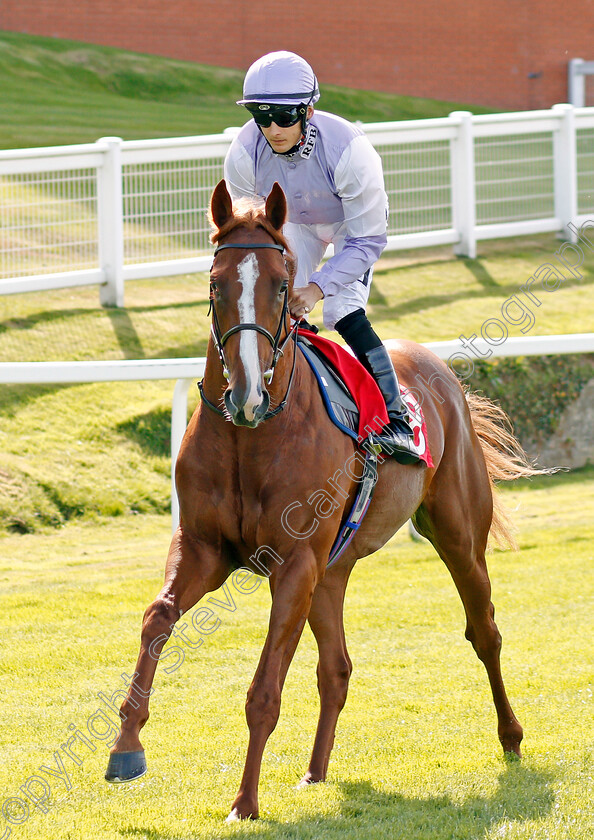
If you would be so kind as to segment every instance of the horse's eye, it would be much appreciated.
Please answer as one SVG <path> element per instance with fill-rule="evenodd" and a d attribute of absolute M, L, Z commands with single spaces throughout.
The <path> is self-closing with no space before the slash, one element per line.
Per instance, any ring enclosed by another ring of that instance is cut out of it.
<path fill-rule="evenodd" d="M 214 296 L 218 297 L 219 295 L 219 290 L 218 286 L 215 282 L 211 281 L 210 284 L 210 288 L 211 296 Z"/>
<path fill-rule="evenodd" d="M 288 281 L 284 281 L 281 286 L 279 292 L 279 296 L 283 296 L 286 291 L 288 287 Z"/>

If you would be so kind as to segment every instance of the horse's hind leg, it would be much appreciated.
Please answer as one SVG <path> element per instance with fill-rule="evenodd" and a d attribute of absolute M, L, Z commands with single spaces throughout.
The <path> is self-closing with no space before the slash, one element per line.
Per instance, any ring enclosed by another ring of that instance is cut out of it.
<path fill-rule="evenodd" d="M 179 618 L 208 592 L 217 589 L 228 576 L 231 568 L 214 553 L 185 536 L 178 530 L 171 543 L 166 569 L 164 586 L 155 600 L 147 609 L 143 618 L 140 653 L 135 668 L 134 677 L 120 710 L 121 732 L 112 750 L 105 778 L 109 781 L 129 781 L 142 775 L 147 770 L 143 750 L 139 737 L 140 730 L 149 718 L 149 699 L 152 684 L 161 652 Z"/>
<path fill-rule="evenodd" d="M 333 746 L 337 721 L 346 701 L 349 681 L 352 670 L 352 665 L 346 646 L 343 619 L 343 609 L 345 590 L 353 564 L 349 567 L 338 566 L 330 570 L 315 590 L 308 620 L 317 642 L 319 653 L 317 671 L 318 689 L 320 697 L 320 712 L 314 745 L 308 769 L 300 784 L 305 785 L 326 780 L 329 758 Z"/>
<path fill-rule="evenodd" d="M 501 637 L 494 619 L 494 607 L 491 601 L 491 588 L 485 557 L 485 550 L 492 513 L 491 489 L 479 454 L 478 459 L 468 458 L 449 469 L 443 461 L 431 485 L 430 492 L 415 518 L 415 524 L 418 530 L 431 541 L 448 568 L 462 600 L 467 621 L 465 634 L 487 671 L 498 719 L 498 734 L 504 751 L 521 755 L 520 745 L 523 735 L 522 728 L 515 716 L 507 696 L 500 668 Z"/>

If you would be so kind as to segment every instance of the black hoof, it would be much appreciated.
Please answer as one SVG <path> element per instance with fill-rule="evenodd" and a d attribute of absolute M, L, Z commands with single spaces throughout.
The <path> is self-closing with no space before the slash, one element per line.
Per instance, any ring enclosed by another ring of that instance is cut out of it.
<path fill-rule="evenodd" d="M 147 772 L 147 768 L 144 750 L 139 751 L 112 753 L 110 756 L 105 778 L 108 782 L 117 783 L 130 781 L 138 778 L 142 776 Z"/>

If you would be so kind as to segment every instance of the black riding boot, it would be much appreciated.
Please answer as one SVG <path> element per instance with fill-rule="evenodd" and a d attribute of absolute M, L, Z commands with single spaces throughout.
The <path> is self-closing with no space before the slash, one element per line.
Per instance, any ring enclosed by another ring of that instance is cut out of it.
<path fill-rule="evenodd" d="M 336 329 L 349 345 L 359 360 L 374 378 L 385 401 L 390 423 L 380 431 L 369 436 L 373 444 L 379 444 L 385 454 L 392 456 L 401 463 L 408 464 L 421 461 L 414 445 L 413 433 L 409 420 L 408 410 L 401 396 L 397 377 L 390 356 L 368 320 L 363 310 L 359 309 L 339 321 L 336 325 Z"/>
<path fill-rule="evenodd" d="M 373 376 L 385 400 L 389 420 L 389 424 L 379 433 L 372 434 L 372 441 L 381 445 L 383 452 L 392 456 L 401 463 L 414 463 L 420 460 L 414 445 L 413 434 L 409 419 L 408 410 L 401 396 L 397 377 L 391 360 L 386 348 L 382 345 L 372 349 L 365 354 L 366 361 L 365 365 Z"/>

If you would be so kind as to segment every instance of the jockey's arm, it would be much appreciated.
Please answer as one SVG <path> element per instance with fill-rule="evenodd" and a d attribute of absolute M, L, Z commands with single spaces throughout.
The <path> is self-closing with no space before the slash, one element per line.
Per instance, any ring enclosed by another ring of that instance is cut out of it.
<path fill-rule="evenodd" d="M 334 183 L 343 208 L 344 220 L 342 230 L 345 235 L 343 245 L 319 270 L 312 273 L 308 284 L 294 291 L 291 303 L 291 313 L 298 318 L 312 309 L 316 302 L 327 295 L 339 293 L 341 288 L 358 280 L 379 258 L 386 244 L 387 212 L 387 197 L 385 193 L 381 159 L 367 138 L 363 134 L 355 137 L 344 151 L 334 171 Z M 233 199 L 256 196 L 254 161 L 243 145 L 236 140 L 232 145 L 225 161 L 225 178 Z"/>
<path fill-rule="evenodd" d="M 365 135 L 355 137 L 344 152 L 336 168 L 334 175 L 336 188 L 342 203 L 346 232 L 343 247 L 309 278 L 319 286 L 324 295 L 335 294 L 344 286 L 356 281 L 378 260 L 387 242 L 387 221 L 388 203 L 385 191 L 381 159 Z"/>
<path fill-rule="evenodd" d="M 254 162 L 247 151 L 242 144 L 238 142 L 234 142 L 230 148 L 224 163 L 224 175 L 228 190 L 231 196 L 235 200 L 242 198 L 256 198 Z"/>

